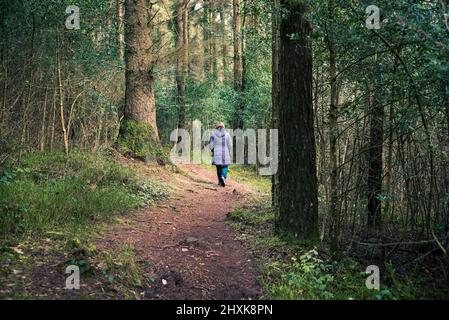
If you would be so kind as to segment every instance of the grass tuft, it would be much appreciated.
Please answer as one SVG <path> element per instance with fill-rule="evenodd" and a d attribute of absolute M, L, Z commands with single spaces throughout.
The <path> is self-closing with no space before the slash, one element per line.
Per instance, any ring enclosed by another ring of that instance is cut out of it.
<path fill-rule="evenodd" d="M 48 232 L 77 233 L 93 222 L 105 222 L 115 214 L 124 212 L 150 204 L 164 197 L 169 193 L 165 185 L 155 182 L 145 182 L 138 178 L 132 170 L 117 163 L 111 156 L 88 154 L 74 151 L 68 155 L 61 153 L 43 153 L 29 154 L 16 164 L 0 169 L 0 236 L 3 241 L 13 238 L 19 238 L 30 235 L 35 236 Z"/>

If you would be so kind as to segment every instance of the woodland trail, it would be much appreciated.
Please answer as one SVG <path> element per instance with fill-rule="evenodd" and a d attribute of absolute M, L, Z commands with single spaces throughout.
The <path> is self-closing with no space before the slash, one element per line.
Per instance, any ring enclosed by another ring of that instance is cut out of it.
<path fill-rule="evenodd" d="M 257 271 L 254 265 L 254 257 L 245 245 L 236 239 L 236 234 L 226 223 L 228 213 L 233 210 L 238 203 L 244 200 L 244 195 L 250 192 L 246 187 L 233 181 L 224 189 L 215 183 L 216 177 L 212 171 L 198 165 L 180 165 L 183 174 L 170 174 L 161 178 L 173 187 L 172 196 L 167 200 L 155 206 L 138 212 L 131 217 L 132 224 L 114 226 L 97 246 L 104 249 L 122 244 L 129 244 L 133 247 L 139 260 L 146 261 L 145 276 L 154 279 L 153 284 L 144 293 L 143 299 L 232 299 L 255 298 L 260 294 L 260 287 L 257 282 Z"/>

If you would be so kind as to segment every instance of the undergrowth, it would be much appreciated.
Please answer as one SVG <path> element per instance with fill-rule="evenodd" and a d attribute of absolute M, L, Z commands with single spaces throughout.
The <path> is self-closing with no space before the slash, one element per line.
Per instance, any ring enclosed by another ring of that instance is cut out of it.
<path fill-rule="evenodd" d="M 269 180 L 258 176 L 256 171 L 252 168 L 237 166 L 234 170 L 235 177 L 239 182 L 243 181 L 253 189 L 264 192 L 228 215 L 231 226 L 240 233 L 237 239 L 249 243 L 256 254 L 261 275 L 260 282 L 263 288 L 261 299 L 288 300 L 335 300 L 372 299 L 376 300 L 393 299 L 412 299 L 417 298 L 417 279 L 413 275 L 399 277 L 392 265 L 387 266 L 386 274 L 382 274 L 380 290 L 368 290 L 365 283 L 368 276 L 365 272 L 366 267 L 352 257 L 347 256 L 337 259 L 331 257 L 325 245 L 318 246 L 291 240 L 286 236 L 274 233 L 274 213 L 271 208 L 270 198 L 265 195 L 270 189 Z"/>
<path fill-rule="evenodd" d="M 112 156 L 105 154 L 90 154 L 73 151 L 68 155 L 61 153 L 39 153 L 27 155 L 15 163 L 4 166 L 0 171 L 0 239 L 4 241 L 42 234 L 48 231 L 62 231 L 66 233 L 76 232 L 93 222 L 104 222 L 110 219 L 114 214 L 126 212 L 141 206 L 147 205 L 164 197 L 168 191 L 166 186 L 161 183 L 141 180 L 132 170 L 117 163 Z"/>
<path fill-rule="evenodd" d="M 11 297 L 22 299 L 45 297 L 52 294 L 57 297 L 62 295 L 67 298 L 92 299 L 89 291 L 78 290 L 73 297 L 63 290 L 57 291 L 62 282 L 48 292 L 40 292 L 30 285 L 30 278 L 34 272 L 43 272 L 34 268 L 50 268 L 52 272 L 61 272 L 69 265 L 79 266 L 83 280 L 98 279 L 105 291 L 95 293 L 97 298 L 104 298 L 111 294 L 126 298 L 136 298 L 138 294 L 136 290 L 142 283 L 141 274 L 132 248 L 128 246 L 99 252 L 93 243 L 94 238 L 101 237 L 103 232 L 110 222 L 121 223 L 127 219 L 123 214 L 138 208 L 150 205 L 168 196 L 170 190 L 166 184 L 141 178 L 133 169 L 120 164 L 111 153 L 90 154 L 74 151 L 68 155 L 58 152 L 29 154 L 20 159 L 4 165 L 0 170 L 0 297 Z"/>

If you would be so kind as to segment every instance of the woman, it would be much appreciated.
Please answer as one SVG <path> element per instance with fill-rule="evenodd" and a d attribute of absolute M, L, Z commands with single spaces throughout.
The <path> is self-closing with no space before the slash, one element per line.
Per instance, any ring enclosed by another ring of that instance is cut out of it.
<path fill-rule="evenodd" d="M 218 182 L 220 186 L 225 187 L 226 183 L 227 175 L 228 171 L 228 167 L 231 163 L 232 140 L 228 132 L 226 132 L 224 124 L 220 122 L 215 125 L 216 129 L 210 139 L 209 147 L 212 152 L 212 165 L 215 165 L 217 169 Z"/>

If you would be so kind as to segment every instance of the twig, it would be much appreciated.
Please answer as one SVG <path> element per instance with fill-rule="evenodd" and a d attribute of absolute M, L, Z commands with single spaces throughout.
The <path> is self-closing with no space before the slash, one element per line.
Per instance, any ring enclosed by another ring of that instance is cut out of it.
<path fill-rule="evenodd" d="M 431 240 L 413 241 L 403 242 L 383 243 L 370 243 L 360 242 L 356 241 L 357 244 L 367 246 L 371 246 L 386 247 L 390 246 L 407 245 L 415 245 L 431 243 L 438 241 L 438 239 L 433 239 Z M 444 240 L 448 239 L 447 238 L 447 237 L 443 239 Z"/>
<path fill-rule="evenodd" d="M 447 251 L 442 245 L 438 239 L 435 235 L 433 229 L 432 231 L 432 236 L 433 236 L 435 241 L 439 247 L 447 257 L 447 254 L 448 256 Z M 445 239 L 446 240 L 447 240 L 449 233 L 448 234 Z"/>
<path fill-rule="evenodd" d="M 440 248 L 436 248 L 418 257 L 407 263 L 404 264 L 399 268 L 402 269 L 411 264 L 423 259 L 436 251 L 440 250 L 438 249 Z"/>

